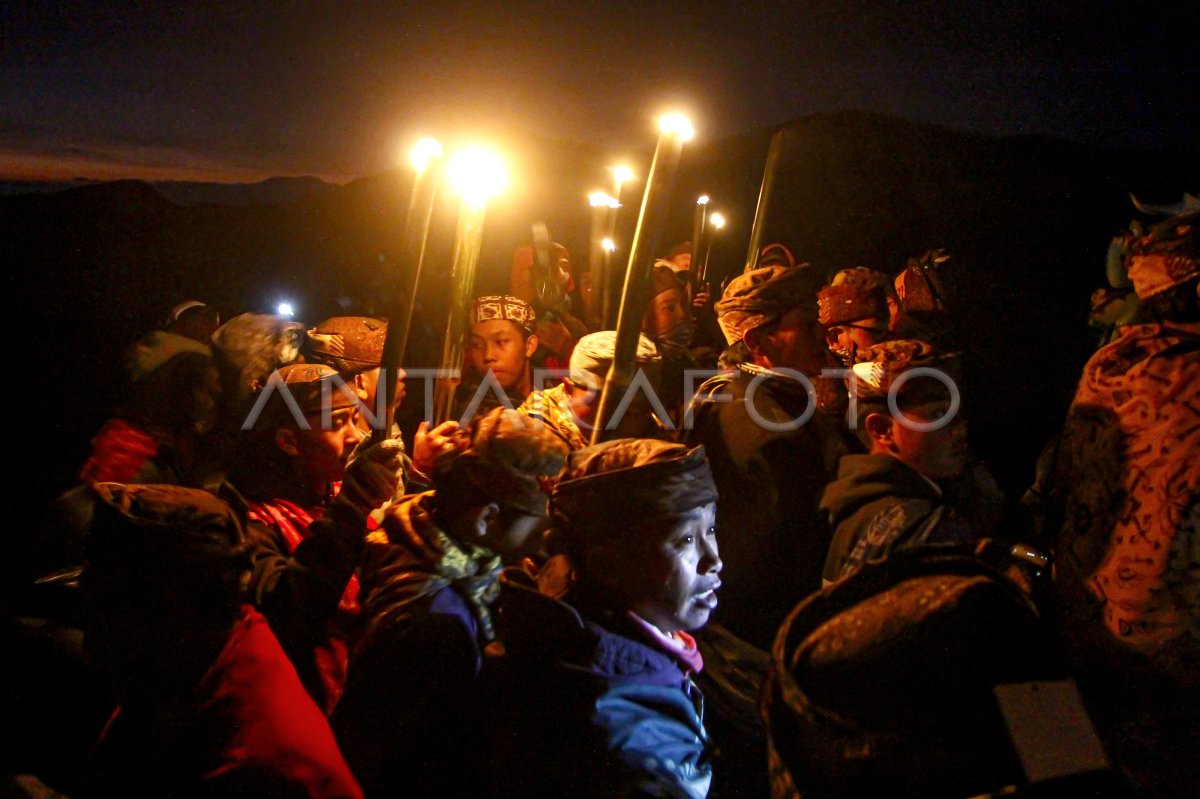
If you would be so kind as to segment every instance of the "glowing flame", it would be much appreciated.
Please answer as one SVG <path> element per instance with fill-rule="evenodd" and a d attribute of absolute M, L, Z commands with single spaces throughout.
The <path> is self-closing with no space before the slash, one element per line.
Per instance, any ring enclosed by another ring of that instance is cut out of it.
<path fill-rule="evenodd" d="M 489 199 L 502 191 L 508 183 L 507 171 L 498 156 L 480 148 L 469 148 L 456 154 L 449 166 L 449 176 L 453 189 L 464 201 L 477 206 L 485 205 Z"/>
<path fill-rule="evenodd" d="M 719 212 L 714 212 L 709 217 L 709 222 L 713 227 L 714 229 L 719 230 L 725 226 L 726 222 L 724 215 Z"/>
<path fill-rule="evenodd" d="M 671 113 L 660 117 L 659 122 L 660 132 L 664 134 L 672 134 L 677 136 L 682 142 L 686 142 L 692 139 L 695 132 L 691 122 L 683 114 Z"/>
<path fill-rule="evenodd" d="M 292 304 L 288 302 L 282 302 L 277 305 L 276 312 L 279 317 L 290 318 L 294 315 L 294 308 Z"/>
<path fill-rule="evenodd" d="M 633 179 L 634 176 L 632 171 L 628 166 L 621 165 L 608 168 L 613 172 L 614 180 L 618 183 L 623 183 Z"/>
<path fill-rule="evenodd" d="M 591 207 L 596 207 L 619 208 L 620 204 L 617 199 L 603 192 L 594 192 L 588 195 L 589 203 Z"/>
<path fill-rule="evenodd" d="M 603 250 L 610 253 L 616 251 L 616 245 L 614 241 L 610 238 L 606 238 L 601 241 L 601 246 Z"/>
<path fill-rule="evenodd" d="M 410 162 L 418 173 L 425 172 L 432 160 L 442 158 L 443 150 L 439 142 L 432 138 L 422 138 L 415 146 L 410 156 Z"/>
<path fill-rule="evenodd" d="M 709 196 L 706 194 L 702 194 L 697 198 L 696 203 L 699 205 L 707 205 L 710 200 Z"/>

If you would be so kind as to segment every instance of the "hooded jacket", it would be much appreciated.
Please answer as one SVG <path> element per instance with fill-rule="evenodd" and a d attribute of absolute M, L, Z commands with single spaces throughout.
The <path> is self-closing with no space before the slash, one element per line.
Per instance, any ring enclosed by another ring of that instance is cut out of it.
<path fill-rule="evenodd" d="M 893 550 L 933 543 L 970 543 L 976 537 L 965 519 L 947 505 L 940 487 L 903 462 L 887 454 L 847 455 L 840 461 L 837 479 L 825 488 L 820 507 L 827 514 L 834 532 L 823 575 L 825 584 L 835 582 L 866 562 L 884 558 Z"/>

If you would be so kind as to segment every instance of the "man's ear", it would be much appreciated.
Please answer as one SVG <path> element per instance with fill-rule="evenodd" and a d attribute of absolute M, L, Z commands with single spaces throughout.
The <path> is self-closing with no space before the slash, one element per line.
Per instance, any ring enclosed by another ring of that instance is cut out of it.
<path fill-rule="evenodd" d="M 530 334 L 526 340 L 525 345 L 525 356 L 527 359 L 532 357 L 538 348 L 539 340 L 537 334 Z"/>
<path fill-rule="evenodd" d="M 482 539 L 486 537 L 492 523 L 498 521 L 500 517 L 500 508 L 497 503 L 492 502 L 474 510 L 470 519 L 471 530 L 478 539 Z"/>
<path fill-rule="evenodd" d="M 872 441 L 877 443 L 886 448 L 890 448 L 894 442 L 892 438 L 892 419 L 884 413 L 873 412 L 868 414 L 864 422 L 865 428 Z"/>
<path fill-rule="evenodd" d="M 763 354 L 762 343 L 763 345 L 763 333 L 760 329 L 756 328 L 745 332 L 743 336 L 743 342 L 752 355 L 760 358 Z"/>
<path fill-rule="evenodd" d="M 364 372 L 359 372 L 354 375 L 353 381 L 353 388 L 358 397 L 365 402 L 369 397 L 369 392 L 367 384 L 367 380 Z"/>
<path fill-rule="evenodd" d="M 279 427 L 275 433 L 275 442 L 279 449 L 287 455 L 291 457 L 298 457 L 300 453 L 296 431 L 286 427 Z"/>

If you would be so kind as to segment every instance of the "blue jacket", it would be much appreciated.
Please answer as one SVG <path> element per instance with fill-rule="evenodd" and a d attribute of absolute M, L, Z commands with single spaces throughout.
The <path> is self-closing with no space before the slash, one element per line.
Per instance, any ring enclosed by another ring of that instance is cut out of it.
<path fill-rule="evenodd" d="M 484 666 L 492 717 L 493 780 L 497 796 L 674 797 L 698 799 L 707 795 L 712 777 L 708 738 L 703 723 L 703 697 L 675 659 L 647 642 L 633 624 L 608 619 L 605 626 L 583 616 L 569 605 L 507 582 L 501 596 L 500 633 L 506 653 Z"/>

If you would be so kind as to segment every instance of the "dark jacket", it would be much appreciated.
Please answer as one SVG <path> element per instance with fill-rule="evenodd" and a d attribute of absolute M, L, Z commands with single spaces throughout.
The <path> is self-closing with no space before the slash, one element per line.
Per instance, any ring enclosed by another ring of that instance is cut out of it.
<path fill-rule="evenodd" d="M 893 550 L 932 543 L 962 544 L 972 542 L 976 537 L 967 521 L 947 504 L 939 487 L 906 464 L 887 454 L 848 455 L 841 460 L 837 480 L 826 487 L 821 502 L 821 509 L 828 514 L 833 533 L 833 538 L 822 577 L 827 584 L 840 579 L 866 562 L 881 559 Z"/>
<path fill-rule="evenodd" d="M 485 671 L 491 713 L 494 794 L 507 797 L 618 797 L 647 796 L 698 799 L 707 795 L 712 776 L 701 694 L 675 659 L 645 640 L 632 622 L 609 621 L 611 628 L 584 618 L 571 606 L 508 582 L 501 597 L 501 631 L 506 655 L 488 661 Z"/>
<path fill-rule="evenodd" d="M 485 548 L 458 545 L 433 523 L 431 493 L 402 498 L 391 510 L 387 528 L 369 534 L 360 569 L 362 606 L 367 629 L 332 722 L 350 764 L 369 796 L 439 796 L 478 795 L 485 785 L 486 752 L 477 679 L 493 628 L 489 606 L 498 591 L 499 559 Z"/>
<path fill-rule="evenodd" d="M 704 444 L 718 491 L 717 527 L 724 570 L 718 621 L 738 636 L 766 651 L 781 620 L 800 599 L 821 587 L 821 570 L 830 543 L 827 517 L 817 508 L 823 489 L 834 478 L 839 458 L 856 446 L 841 429 L 843 422 L 836 414 L 817 409 L 803 425 L 778 430 L 806 412 L 810 400 L 805 386 L 797 380 L 745 364 L 734 374 L 715 378 L 702 385 L 692 406 L 692 428 L 682 434 L 687 444 Z M 818 379 L 814 382 L 821 394 L 831 381 Z M 768 430 L 759 419 L 777 428 Z"/>

